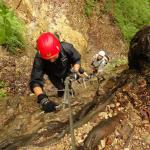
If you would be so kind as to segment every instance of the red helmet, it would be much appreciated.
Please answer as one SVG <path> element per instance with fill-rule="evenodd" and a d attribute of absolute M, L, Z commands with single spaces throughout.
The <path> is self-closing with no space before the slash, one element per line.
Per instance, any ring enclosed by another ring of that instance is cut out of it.
<path fill-rule="evenodd" d="M 43 33 L 38 37 L 37 42 L 37 48 L 40 53 L 41 57 L 44 59 L 49 59 L 54 57 L 60 53 L 61 47 L 59 40 L 51 33 L 49 32 L 45 32 L 47 33 Z"/>

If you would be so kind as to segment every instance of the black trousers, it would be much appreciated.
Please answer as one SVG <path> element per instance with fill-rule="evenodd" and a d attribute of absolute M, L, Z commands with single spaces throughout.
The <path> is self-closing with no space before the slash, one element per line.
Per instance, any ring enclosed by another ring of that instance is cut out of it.
<path fill-rule="evenodd" d="M 62 78 L 52 75 L 49 75 L 49 79 L 52 83 L 58 90 L 57 95 L 58 93 L 58 97 L 62 97 L 64 95 L 64 91 L 63 91 L 65 87 L 65 86 L 64 82 L 66 77 Z"/>

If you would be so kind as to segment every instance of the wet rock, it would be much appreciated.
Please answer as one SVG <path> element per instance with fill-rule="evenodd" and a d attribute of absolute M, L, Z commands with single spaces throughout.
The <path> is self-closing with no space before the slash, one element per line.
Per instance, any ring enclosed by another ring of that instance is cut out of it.
<path fill-rule="evenodd" d="M 150 26 L 145 26 L 147 27 L 144 27 L 136 33 L 134 37 L 132 39 L 130 43 L 130 47 L 128 55 L 129 64 L 129 68 L 131 69 L 135 69 L 140 71 L 150 67 L 150 39 L 149 41 L 150 37 Z"/>

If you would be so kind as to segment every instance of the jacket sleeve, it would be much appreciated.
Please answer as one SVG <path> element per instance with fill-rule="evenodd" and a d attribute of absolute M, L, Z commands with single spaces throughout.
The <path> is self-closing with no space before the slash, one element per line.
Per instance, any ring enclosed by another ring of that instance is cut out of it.
<path fill-rule="evenodd" d="M 65 50 L 68 55 L 68 57 L 72 65 L 73 63 L 73 65 L 76 64 L 80 64 L 81 63 L 80 59 L 81 61 L 81 56 L 79 52 L 75 49 L 73 45 L 68 43 L 63 43 L 64 47 L 63 45 L 64 50 L 64 52 Z"/>
<path fill-rule="evenodd" d="M 43 78 L 44 74 L 43 67 L 43 63 L 42 59 L 41 59 L 39 54 L 37 53 L 35 57 L 32 69 L 31 75 L 31 79 L 29 83 L 30 89 L 33 93 L 33 88 L 35 87 L 39 87 L 40 86 L 43 90 L 44 82 Z"/>

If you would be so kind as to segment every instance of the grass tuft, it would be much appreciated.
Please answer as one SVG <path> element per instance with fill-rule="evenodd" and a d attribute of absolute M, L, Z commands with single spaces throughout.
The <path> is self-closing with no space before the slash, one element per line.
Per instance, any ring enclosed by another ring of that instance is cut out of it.
<path fill-rule="evenodd" d="M 89 17 L 92 15 L 94 7 L 95 7 L 95 0 L 86 0 L 85 3 L 85 14 L 88 18 Z"/>

